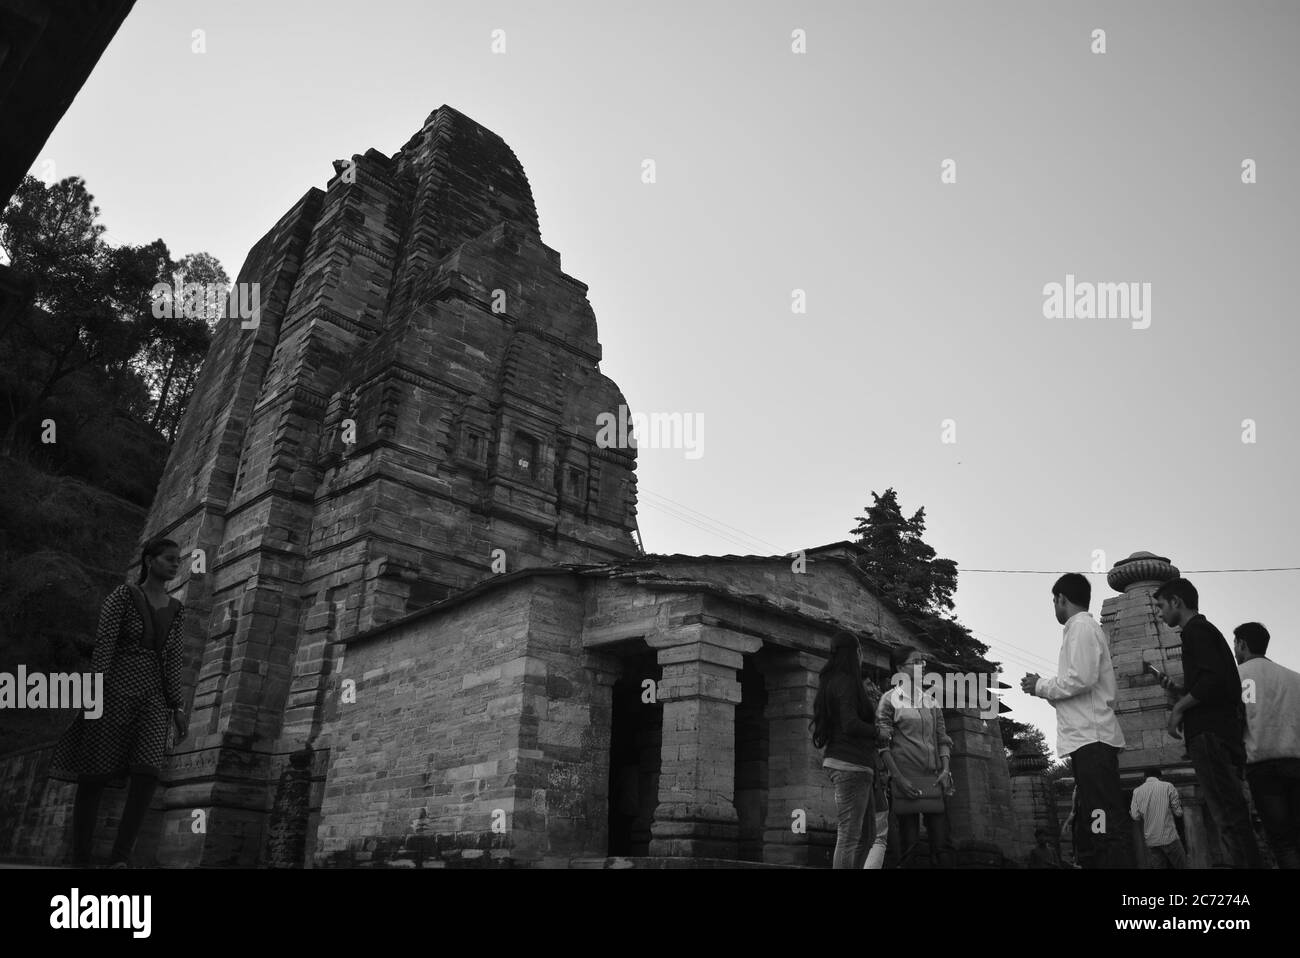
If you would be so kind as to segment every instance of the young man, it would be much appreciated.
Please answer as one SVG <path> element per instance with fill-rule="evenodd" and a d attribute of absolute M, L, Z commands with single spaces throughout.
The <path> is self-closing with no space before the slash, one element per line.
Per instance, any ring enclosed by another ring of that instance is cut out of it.
<path fill-rule="evenodd" d="M 1279 868 L 1300 869 L 1300 674 L 1275 663 L 1264 655 L 1270 639 L 1267 629 L 1260 623 L 1252 622 L 1238 626 L 1234 631 L 1235 659 L 1239 663 L 1246 717 L 1246 775 L 1252 796 Z"/>
<path fill-rule="evenodd" d="M 1185 737 L 1194 772 L 1205 794 L 1207 812 L 1218 827 L 1234 868 L 1259 868 L 1263 866 L 1241 785 L 1245 757 L 1240 678 L 1235 660 L 1221 632 L 1198 612 L 1199 596 L 1194 586 L 1183 577 L 1163 583 L 1153 595 L 1165 625 L 1180 629 L 1185 689 L 1165 677 L 1161 684 L 1180 696 L 1171 713 L 1168 729 L 1172 737 Z"/>
<path fill-rule="evenodd" d="M 1064 626 L 1064 639 L 1059 655 L 1058 676 L 1047 679 L 1028 673 L 1020 683 L 1024 692 L 1047 699 L 1055 707 L 1057 719 L 1057 752 L 1060 757 L 1070 756 L 1077 788 L 1077 861 L 1084 868 L 1132 868 L 1133 864 L 1128 837 L 1128 822 L 1119 777 L 1118 758 L 1126 743 L 1115 714 L 1116 682 L 1106 635 L 1089 613 L 1091 584 L 1081 574 L 1069 573 L 1060 577 L 1051 590 L 1057 622 Z"/>
<path fill-rule="evenodd" d="M 1159 768 L 1146 768 L 1144 774 L 1145 782 L 1134 791 L 1130 807 L 1131 818 L 1142 823 L 1145 843 L 1152 869 L 1184 869 L 1186 865 L 1185 853 L 1177 832 L 1174 819 L 1182 817 L 1181 800 L 1176 787 L 1162 780 Z"/>

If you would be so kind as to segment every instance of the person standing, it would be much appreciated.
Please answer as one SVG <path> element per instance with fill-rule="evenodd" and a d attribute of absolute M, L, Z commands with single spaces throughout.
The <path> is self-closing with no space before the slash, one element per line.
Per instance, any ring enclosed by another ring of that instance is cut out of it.
<path fill-rule="evenodd" d="M 1119 778 L 1118 759 L 1126 743 L 1114 710 L 1117 688 L 1106 634 L 1089 613 L 1092 586 L 1082 574 L 1068 573 L 1060 577 L 1051 589 L 1056 620 L 1064 626 L 1064 636 L 1058 659 L 1058 676 L 1045 678 L 1031 672 L 1022 679 L 1021 688 L 1025 693 L 1047 699 L 1055 708 L 1057 720 L 1057 753 L 1062 759 L 1069 755 L 1077 788 L 1076 859 L 1085 868 L 1127 868 L 1133 865 L 1128 838 L 1127 815 Z"/>
<path fill-rule="evenodd" d="M 1030 869 L 1062 869 L 1068 867 L 1062 863 L 1057 848 L 1050 843 L 1051 837 L 1051 830 L 1042 826 L 1035 828 L 1036 846 L 1028 853 L 1026 867 Z"/>
<path fill-rule="evenodd" d="M 1070 804 L 1070 810 L 1058 836 L 1058 842 L 1069 840 L 1071 849 L 1069 867 L 1079 868 L 1078 859 L 1079 840 L 1076 827 L 1077 823 L 1077 816 L 1078 788 L 1077 783 L 1072 786 Z"/>
<path fill-rule="evenodd" d="M 823 765 L 834 787 L 838 825 L 832 868 L 837 869 L 862 869 L 867 853 L 865 840 L 866 818 L 870 810 L 876 758 L 876 730 L 861 676 L 864 659 L 858 639 L 841 631 L 832 641 L 831 655 L 819 676 L 819 687 L 814 702 L 814 715 L 811 724 L 813 746 L 824 750 Z"/>
<path fill-rule="evenodd" d="M 167 749 L 169 727 L 174 724 L 180 740 L 189 728 L 181 710 L 183 658 L 183 604 L 167 595 L 166 584 L 179 570 L 178 544 L 160 537 L 145 544 L 137 586 L 120 585 L 110 593 L 101 606 L 92 663 L 92 672 L 104 674 L 104 708 L 98 719 L 88 719 L 80 712 L 56 745 L 48 778 L 78 782 L 74 801 L 72 865 L 89 867 L 94 828 L 104 789 L 111 782 L 129 779 L 128 793 L 111 856 L 109 868 L 127 868 L 135 841 L 155 790 Z"/>
<path fill-rule="evenodd" d="M 1269 631 L 1261 623 L 1249 622 L 1234 629 L 1234 649 L 1242 684 L 1242 697 L 1246 718 L 1246 777 L 1255 806 L 1264 825 L 1265 834 L 1280 869 L 1300 869 L 1300 674 L 1274 662 L 1265 655 L 1270 639 Z"/>
<path fill-rule="evenodd" d="M 950 765 L 952 740 L 947 734 L 941 707 L 925 706 L 921 680 L 926 662 L 925 653 L 907 646 L 899 646 L 890 653 L 896 682 L 901 674 L 909 679 L 882 696 L 876 711 L 877 737 L 886 768 L 890 772 L 894 816 L 898 826 L 900 868 L 913 863 L 923 817 L 929 845 L 931 867 L 949 868 L 955 865 L 950 838 L 946 798 L 954 791 Z"/>
<path fill-rule="evenodd" d="M 1169 718 L 1168 731 L 1175 738 L 1184 738 L 1193 768 L 1205 796 L 1207 813 L 1219 829 L 1233 868 L 1262 868 L 1263 862 L 1251 823 L 1249 808 L 1241 787 L 1246 760 L 1241 680 L 1234 656 L 1221 632 L 1198 611 L 1199 595 L 1193 584 L 1183 577 L 1164 582 L 1154 593 L 1157 610 L 1167 626 L 1180 629 L 1185 689 L 1166 676 L 1161 685 L 1179 696 Z"/>
<path fill-rule="evenodd" d="M 868 870 L 883 869 L 888 847 L 890 809 L 888 799 L 888 774 L 878 747 L 871 803 L 867 820 L 874 824 L 870 843 L 863 867 Z M 872 715 L 876 713 L 882 693 L 878 686 L 869 677 L 864 675 L 863 683 L 867 693 L 867 706 Z"/>
<path fill-rule="evenodd" d="M 1144 770 L 1144 782 L 1133 793 L 1130 809 L 1131 818 L 1142 823 L 1144 839 L 1153 869 L 1186 869 L 1186 857 L 1174 820 L 1183 816 L 1181 800 L 1177 790 L 1172 784 L 1162 780 L 1160 769 L 1152 767 Z"/>

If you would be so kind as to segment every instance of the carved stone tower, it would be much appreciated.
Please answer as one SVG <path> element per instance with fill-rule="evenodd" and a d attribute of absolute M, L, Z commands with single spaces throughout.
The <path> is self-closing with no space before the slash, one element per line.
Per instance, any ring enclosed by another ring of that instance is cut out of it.
<path fill-rule="evenodd" d="M 186 604 L 192 732 L 166 770 L 165 820 L 157 857 L 162 864 L 277 864 L 275 849 L 295 842 L 268 839 L 271 818 L 289 835 L 276 784 L 308 767 L 319 782 L 326 743 L 320 738 L 322 699 L 335 658 L 331 643 L 396 618 L 490 576 L 494 554 L 509 568 L 635 556 L 635 450 L 598 448 L 596 417 L 625 403 L 619 389 L 599 369 L 601 349 L 585 285 L 561 271 L 559 254 L 542 243 L 529 184 L 520 163 L 502 139 L 450 107 L 441 106 L 394 157 L 372 150 L 337 164 L 326 190 L 310 189 L 251 250 L 236 283 L 257 285 L 260 313 L 255 323 L 221 319 L 146 525 L 146 536 L 167 535 L 205 563 L 186 564 L 173 592 Z M 194 835 L 188 823 L 198 807 L 207 811 L 207 834 Z"/>

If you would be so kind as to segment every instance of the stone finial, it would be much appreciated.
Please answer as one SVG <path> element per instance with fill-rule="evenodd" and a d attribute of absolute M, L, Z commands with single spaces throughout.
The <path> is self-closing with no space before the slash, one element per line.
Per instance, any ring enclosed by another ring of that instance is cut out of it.
<path fill-rule="evenodd" d="M 1009 762 L 1009 772 L 1013 776 L 1040 774 L 1048 767 L 1050 761 L 1027 739 L 1021 738 L 1018 745 Z"/>
<path fill-rule="evenodd" d="M 1180 575 L 1178 568 L 1172 565 L 1167 557 L 1161 557 L 1145 551 L 1139 551 L 1124 559 L 1117 561 L 1107 576 L 1107 582 L 1117 592 L 1124 593 L 1139 587 L 1155 587 Z"/>

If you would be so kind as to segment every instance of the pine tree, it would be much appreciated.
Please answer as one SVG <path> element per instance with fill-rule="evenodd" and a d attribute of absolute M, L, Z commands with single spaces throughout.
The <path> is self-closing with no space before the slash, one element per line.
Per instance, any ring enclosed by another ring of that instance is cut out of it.
<path fill-rule="evenodd" d="M 984 658 L 989 649 L 951 615 L 957 583 L 957 566 L 954 560 L 938 557 L 934 549 L 924 541 L 925 511 L 922 506 L 909 519 L 903 515 L 895 490 L 891 487 L 882 495 L 871 492 L 875 503 L 867 507 L 851 534 L 867 552 L 858 559 L 858 566 L 877 586 L 882 595 L 898 608 L 908 625 L 930 638 L 938 657 L 964 671 L 994 671 L 999 665 Z"/>
<path fill-rule="evenodd" d="M 920 507 L 909 519 L 904 516 L 892 486 L 882 496 L 872 492 L 874 504 L 866 507 L 852 533 L 857 544 L 866 550 L 856 564 L 875 583 L 878 591 L 898 609 L 906 625 L 927 637 L 938 660 L 964 672 L 997 672 L 1001 664 L 987 659 L 988 646 L 980 642 L 952 614 L 957 583 L 957 562 L 940 556 L 924 541 L 925 509 Z M 1003 744 L 1010 753 L 1015 737 L 1028 737 L 1046 755 L 1045 741 L 1040 729 L 1002 717 Z"/>

